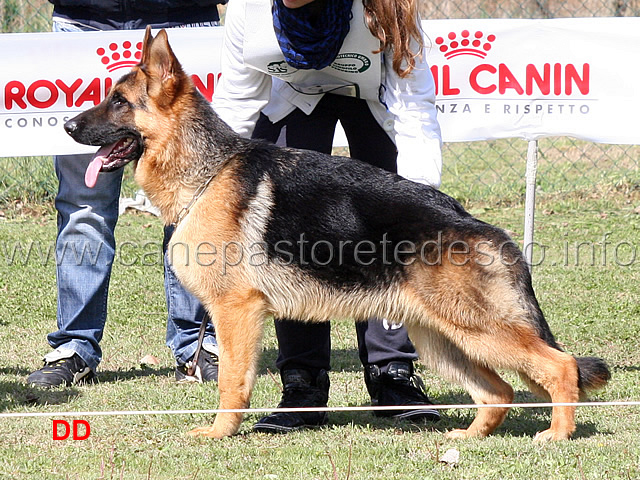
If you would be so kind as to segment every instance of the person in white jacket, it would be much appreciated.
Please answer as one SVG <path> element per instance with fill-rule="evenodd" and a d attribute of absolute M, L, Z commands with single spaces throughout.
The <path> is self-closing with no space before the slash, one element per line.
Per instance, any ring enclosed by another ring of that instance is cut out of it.
<path fill-rule="evenodd" d="M 401 175 L 411 180 L 439 187 L 442 167 L 440 129 L 436 117 L 434 80 L 426 62 L 416 0 L 395 1 L 379 0 L 230 0 L 226 13 L 224 46 L 222 52 L 222 74 L 213 97 L 213 106 L 218 115 L 238 133 L 246 137 L 262 138 L 288 146 L 330 153 L 337 122 L 341 123 L 349 143 L 350 156 Z M 430 405 L 420 378 L 413 373 L 413 363 L 417 356 L 404 328 L 387 322 L 372 321 L 356 325 L 360 357 L 365 369 L 365 381 L 374 405 Z M 275 326 L 280 348 L 276 364 L 281 373 L 284 389 L 279 407 L 326 406 L 328 401 L 330 357 L 330 324 L 309 324 L 279 318 Z M 282 432 L 327 423 L 327 414 L 323 412 L 283 413 L 276 412 L 261 419 L 253 428 L 258 432 Z M 439 420 L 437 409 L 379 411 L 375 414 L 414 420 Z"/>

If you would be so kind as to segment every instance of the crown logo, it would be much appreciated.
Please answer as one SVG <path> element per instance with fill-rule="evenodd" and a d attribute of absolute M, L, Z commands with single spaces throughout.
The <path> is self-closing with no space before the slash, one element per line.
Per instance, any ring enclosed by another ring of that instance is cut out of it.
<path fill-rule="evenodd" d="M 462 55 L 470 55 L 482 58 L 485 58 L 492 47 L 492 43 L 497 39 L 493 33 L 485 37 L 484 32 L 477 31 L 472 35 L 469 30 L 463 30 L 459 36 L 454 32 L 450 32 L 446 38 L 442 37 L 437 37 L 435 43 L 439 45 L 439 49 L 447 59 Z"/>
<path fill-rule="evenodd" d="M 106 67 L 109 73 L 121 68 L 129 68 L 135 66 L 139 61 L 141 57 L 142 42 L 138 42 L 135 46 L 129 41 L 125 41 L 120 45 L 114 42 L 109 44 L 107 48 L 100 47 L 96 50 L 97 55 L 101 57 L 101 61 Z"/>

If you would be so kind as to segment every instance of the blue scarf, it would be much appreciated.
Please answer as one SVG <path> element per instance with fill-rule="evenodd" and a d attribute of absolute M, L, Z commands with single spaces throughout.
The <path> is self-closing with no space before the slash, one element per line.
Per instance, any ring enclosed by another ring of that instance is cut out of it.
<path fill-rule="evenodd" d="M 287 63 L 296 69 L 321 69 L 331 64 L 335 59 L 350 28 L 349 23 L 352 17 L 352 8 L 353 0 L 317 0 L 299 8 L 291 9 L 284 6 L 281 0 L 274 0 L 272 9 L 274 28 L 281 49 Z M 324 2 L 320 13 L 315 2 Z"/>

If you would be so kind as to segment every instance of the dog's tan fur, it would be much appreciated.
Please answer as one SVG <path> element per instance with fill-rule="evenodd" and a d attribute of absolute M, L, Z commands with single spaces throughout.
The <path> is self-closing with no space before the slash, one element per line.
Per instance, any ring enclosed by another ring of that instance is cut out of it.
<path fill-rule="evenodd" d="M 496 243 L 507 237 L 500 232 L 490 237 L 468 235 L 465 239 L 473 253 L 454 250 L 433 265 L 418 261 L 407 267 L 404 275 L 381 283 L 377 289 L 338 288 L 294 264 L 285 265 L 273 260 L 259 265 L 240 255 L 242 246 L 255 245 L 264 239 L 275 206 L 274 185 L 266 173 L 251 196 L 243 194 L 242 152 L 208 163 L 193 132 L 185 131 L 185 119 L 194 114 L 193 87 L 171 51 L 164 30 L 154 39 L 147 30 L 141 64 L 113 88 L 133 105 L 143 104 L 121 121 L 133 125 L 144 140 L 145 149 L 137 165 L 135 177 L 169 224 L 176 221 L 207 178 L 214 179 L 177 225 L 168 249 L 177 277 L 200 299 L 214 322 L 220 349 L 220 409 L 247 408 L 254 383 L 264 322 L 267 317 L 292 318 L 315 322 L 333 318 L 366 319 L 376 317 L 404 323 L 421 358 L 426 364 L 467 389 L 477 404 L 507 404 L 513 402 L 513 389 L 499 377 L 495 369 L 509 369 L 518 372 L 536 393 L 547 395 L 555 402 L 577 402 L 580 396 L 577 359 L 544 341 L 531 318 L 531 294 L 514 285 L 514 272 L 502 262 L 487 263 L 487 258 L 500 256 Z M 503 421 L 509 408 L 481 408 L 469 428 L 448 433 L 453 438 L 483 437 L 493 432 Z M 538 434 L 537 440 L 567 439 L 575 430 L 574 407 L 554 407 L 550 429 Z M 195 429 L 192 433 L 219 438 L 237 433 L 243 416 L 237 413 L 219 413 L 213 425 Z M 213 261 L 216 253 L 234 254 L 232 246 L 238 247 L 233 267 Z M 291 169 L 305 153 L 288 152 Z M 82 115 L 97 117 L 107 114 L 98 107 Z M 452 235 L 442 239 L 446 246 L 460 239 Z M 604 374 L 593 382 L 603 385 L 608 378 Z"/>

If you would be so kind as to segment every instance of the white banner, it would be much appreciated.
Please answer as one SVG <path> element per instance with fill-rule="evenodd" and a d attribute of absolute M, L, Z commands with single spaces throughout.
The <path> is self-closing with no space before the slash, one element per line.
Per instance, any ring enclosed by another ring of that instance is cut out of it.
<path fill-rule="evenodd" d="M 630 118 L 640 110 L 638 79 L 640 75 L 640 18 L 583 18 L 543 20 L 426 20 L 423 25 L 430 45 L 428 57 L 438 90 L 437 103 L 444 142 L 469 141 L 513 137 L 532 139 L 548 136 L 571 136 L 596 142 L 633 144 L 640 143 L 640 130 Z M 10 34 L 0 36 L 0 156 L 44 155 L 89 152 L 96 148 L 78 145 L 67 136 L 62 126 L 66 120 L 100 102 L 114 81 L 126 73 L 139 57 L 143 31 Z M 169 33 L 170 41 L 178 57 L 205 96 L 211 99 L 220 73 L 219 60 L 223 32 L 222 28 L 173 29 Z"/>
<path fill-rule="evenodd" d="M 432 44 L 429 60 L 438 86 L 437 100 L 444 141 L 462 141 L 517 137 L 531 140 L 549 136 L 570 136 L 595 142 L 630 144 L 640 143 L 640 129 L 629 119 L 640 110 L 640 27 L 640 18 L 580 18 L 575 19 L 525 20 L 446 20 L 425 22 L 424 28 Z"/>
<path fill-rule="evenodd" d="M 0 72 L 0 156 L 46 155 L 94 152 L 96 148 L 77 144 L 64 132 L 63 125 L 66 120 L 99 103 L 114 82 L 139 61 L 144 30 L 130 30 L 126 31 L 13 34 L 0 35 L 0 63 L 5 66 Z M 172 29 L 169 35 L 171 44 L 185 69 L 191 74 L 202 93 L 210 100 L 219 74 L 219 56 L 223 35 L 222 27 Z"/>

